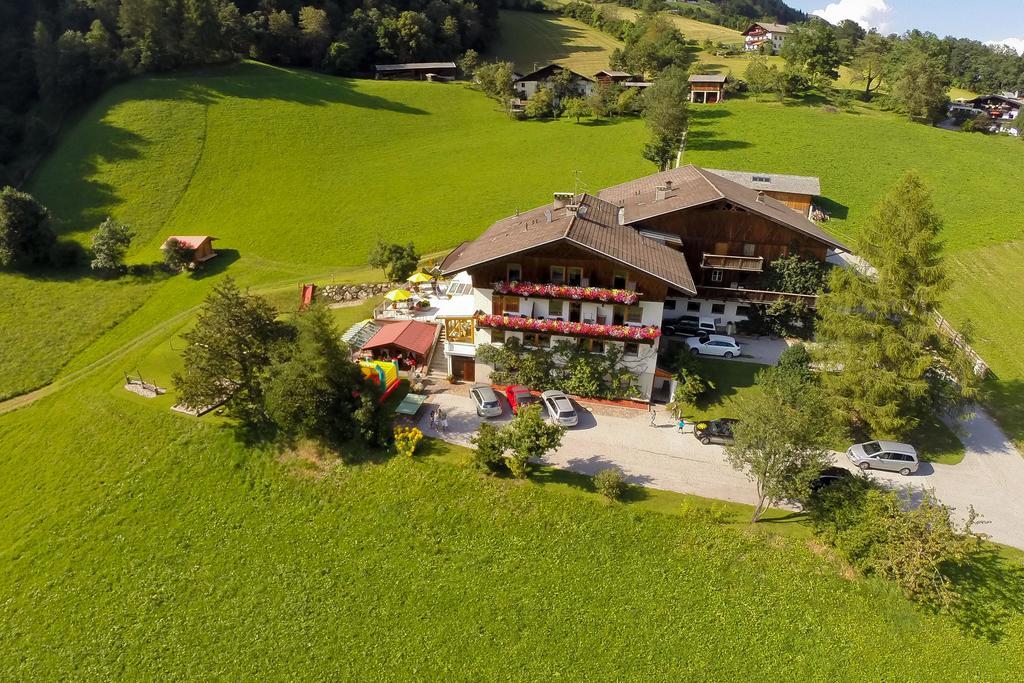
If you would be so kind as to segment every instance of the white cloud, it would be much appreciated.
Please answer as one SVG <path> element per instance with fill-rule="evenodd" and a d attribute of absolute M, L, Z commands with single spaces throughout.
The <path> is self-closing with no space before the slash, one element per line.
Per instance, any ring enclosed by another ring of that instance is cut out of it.
<path fill-rule="evenodd" d="M 825 8 L 816 10 L 811 13 L 825 19 L 831 23 L 836 24 L 846 19 L 852 19 L 866 29 L 876 28 L 883 32 L 887 30 L 887 19 L 893 10 L 885 0 L 840 0 L 828 4 Z"/>
<path fill-rule="evenodd" d="M 1018 52 L 1018 54 L 1024 55 L 1024 37 L 1020 37 L 1014 38 L 1012 37 L 1001 40 L 989 41 L 985 44 L 993 46 L 998 46 L 1005 45 L 1010 47 Z"/>

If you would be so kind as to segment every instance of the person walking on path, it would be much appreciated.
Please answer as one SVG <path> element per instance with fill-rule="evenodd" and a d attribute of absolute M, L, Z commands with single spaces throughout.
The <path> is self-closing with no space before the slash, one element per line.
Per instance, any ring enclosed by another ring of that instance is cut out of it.
<path fill-rule="evenodd" d="M 446 435 L 448 430 L 448 423 L 447 414 L 442 412 L 440 418 L 440 430 L 441 434 Z"/>
<path fill-rule="evenodd" d="M 653 405 L 649 405 L 649 413 L 650 417 L 649 426 L 652 427 L 656 427 L 656 422 L 657 414 L 655 409 Z"/>
<path fill-rule="evenodd" d="M 683 434 L 685 426 L 685 422 L 684 418 L 680 417 L 678 421 L 678 432 Z"/>

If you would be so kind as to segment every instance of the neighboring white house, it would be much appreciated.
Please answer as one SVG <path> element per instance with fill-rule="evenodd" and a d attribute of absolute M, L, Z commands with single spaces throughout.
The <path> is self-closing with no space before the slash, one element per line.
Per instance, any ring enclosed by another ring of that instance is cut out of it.
<path fill-rule="evenodd" d="M 594 94 L 596 84 L 594 80 L 565 68 L 557 64 L 550 64 L 542 68 L 518 78 L 512 83 L 517 96 L 522 100 L 528 100 L 542 87 L 549 86 L 553 78 L 564 71 L 568 71 L 572 77 L 572 88 L 577 95 L 584 97 Z"/>
<path fill-rule="evenodd" d="M 789 31 L 787 25 L 763 22 L 751 24 L 747 30 L 742 33 L 744 37 L 744 47 L 746 51 L 758 51 L 766 43 L 771 45 L 771 54 L 778 54 L 782 48 Z"/>
<path fill-rule="evenodd" d="M 1019 131 L 1016 125 L 1016 121 L 1024 104 L 1024 99 L 1009 95 L 991 94 L 978 97 L 974 99 L 954 103 L 949 110 L 949 114 L 954 117 L 987 115 L 991 121 L 990 131 L 1006 133 L 1018 137 Z"/>

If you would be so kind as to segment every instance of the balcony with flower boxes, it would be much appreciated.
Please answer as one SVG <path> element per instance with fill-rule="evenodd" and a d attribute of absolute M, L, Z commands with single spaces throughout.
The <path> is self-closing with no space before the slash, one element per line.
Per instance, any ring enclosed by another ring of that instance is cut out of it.
<path fill-rule="evenodd" d="M 584 322 L 573 322 L 555 319 L 535 318 L 511 314 L 500 315 L 478 313 L 475 319 L 478 327 L 520 332 L 538 333 L 557 336 L 605 339 L 615 341 L 644 343 L 651 344 L 657 341 L 661 334 L 660 327 L 640 324 L 604 324 Z"/>

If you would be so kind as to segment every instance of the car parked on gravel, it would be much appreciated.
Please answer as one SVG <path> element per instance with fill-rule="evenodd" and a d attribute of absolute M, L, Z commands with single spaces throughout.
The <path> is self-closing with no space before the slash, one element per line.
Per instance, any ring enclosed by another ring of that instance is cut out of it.
<path fill-rule="evenodd" d="M 692 315 L 682 315 L 674 318 L 664 319 L 662 325 L 662 333 L 670 336 L 680 334 L 708 334 L 716 332 L 721 322 L 721 318 L 714 318 L 706 316 Z"/>
<path fill-rule="evenodd" d="M 537 405 L 541 402 L 538 397 L 533 395 L 527 387 L 522 385 L 510 385 L 505 390 L 505 396 L 509 403 L 513 415 L 518 415 L 519 407 L 530 405 Z"/>
<path fill-rule="evenodd" d="M 697 422 L 694 427 L 694 435 L 702 444 L 707 445 L 714 443 L 724 445 L 733 443 L 734 439 L 733 433 L 733 429 L 738 420 L 733 418 L 719 418 L 714 420 Z"/>
<path fill-rule="evenodd" d="M 485 385 L 476 385 L 470 389 L 470 395 L 475 405 L 478 416 L 487 418 L 500 417 L 503 412 L 498 396 L 494 390 L 490 387 Z"/>
<path fill-rule="evenodd" d="M 563 392 L 555 390 L 546 391 L 541 394 L 541 400 L 547 411 L 548 415 L 552 422 L 560 426 L 567 427 L 577 426 L 578 422 L 578 415 L 572 404 L 568 398 Z"/>
<path fill-rule="evenodd" d="M 741 355 L 741 348 L 734 338 L 726 335 L 708 334 L 686 338 L 685 343 L 692 354 L 724 357 L 728 359 Z"/>
<path fill-rule="evenodd" d="M 812 494 L 816 493 L 828 487 L 845 479 L 852 477 L 853 473 L 844 468 L 836 466 L 830 466 L 823 469 L 817 478 L 810 483 L 810 489 Z"/>
<path fill-rule="evenodd" d="M 874 469 L 898 472 L 905 476 L 917 471 L 919 466 L 918 453 L 912 445 L 890 441 L 873 441 L 854 445 L 847 449 L 847 455 L 850 462 L 863 470 Z"/>

